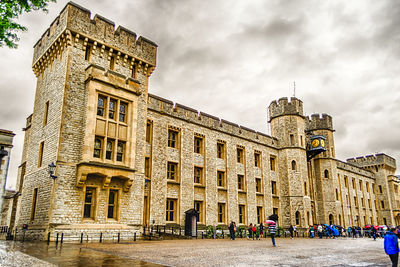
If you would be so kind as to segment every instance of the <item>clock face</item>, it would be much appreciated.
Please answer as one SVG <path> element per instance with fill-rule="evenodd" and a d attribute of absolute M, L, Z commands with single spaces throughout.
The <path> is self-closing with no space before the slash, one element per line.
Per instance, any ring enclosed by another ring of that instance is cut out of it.
<path fill-rule="evenodd" d="M 318 139 L 314 139 L 312 142 L 312 145 L 314 148 L 319 146 L 319 140 Z M 321 141 L 323 141 L 322 139 Z"/>
<path fill-rule="evenodd" d="M 324 147 L 325 147 L 325 143 L 323 139 L 321 139 L 321 146 Z"/>

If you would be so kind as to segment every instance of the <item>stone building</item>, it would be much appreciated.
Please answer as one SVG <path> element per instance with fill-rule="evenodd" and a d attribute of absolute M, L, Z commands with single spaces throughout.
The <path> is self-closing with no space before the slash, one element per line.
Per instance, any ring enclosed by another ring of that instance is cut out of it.
<path fill-rule="evenodd" d="M 14 227 L 20 228 L 24 223 L 29 225 L 28 236 L 42 240 L 48 233 L 63 232 L 67 238 L 77 238 L 81 232 L 97 234 L 101 231 L 106 237 L 118 232 L 127 237 L 149 225 L 185 225 L 185 211 L 195 208 L 199 213 L 199 227 L 214 224 L 226 226 L 231 219 L 242 225 L 260 222 L 273 213 L 279 215 L 279 224 L 285 228 L 291 224 L 303 227 L 317 223 L 332 223 L 344 225 L 385 224 L 399 224 L 398 180 L 395 175 L 395 159 L 383 154 L 352 159 L 344 162 L 335 159 L 334 130 L 331 117 L 327 114 L 304 117 L 302 100 L 284 98 L 272 102 L 269 107 L 271 136 L 238 125 L 148 93 L 148 80 L 156 65 L 157 45 L 120 26 L 115 30 L 114 23 L 96 14 L 91 20 L 89 11 L 73 3 L 68 3 L 34 47 L 33 70 L 38 80 L 33 114 L 28 118 L 25 130 L 25 142 L 17 185 L 19 193 Z M 308 155 L 317 135 L 324 152 L 312 158 Z M 55 180 L 48 174 L 48 164 L 56 163 Z"/>
<path fill-rule="evenodd" d="M 11 152 L 13 145 L 13 139 L 15 135 L 12 131 L 0 129 L 0 205 L 2 212 L 0 219 L 0 225 L 6 225 L 6 222 L 10 220 L 10 215 L 8 206 L 9 202 L 8 200 L 9 192 L 6 188 L 6 184 Z"/>

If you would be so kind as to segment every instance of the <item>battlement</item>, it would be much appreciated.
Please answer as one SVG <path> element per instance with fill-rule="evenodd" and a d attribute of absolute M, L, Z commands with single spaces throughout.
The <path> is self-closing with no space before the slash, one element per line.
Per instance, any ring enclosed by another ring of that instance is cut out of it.
<path fill-rule="evenodd" d="M 283 97 L 285 98 L 281 98 L 277 101 L 272 101 L 269 107 L 270 120 L 277 117 L 281 116 L 290 115 L 294 115 L 303 116 L 303 102 L 295 97 L 291 97 L 289 102 L 287 97 Z"/>
<path fill-rule="evenodd" d="M 356 166 L 363 167 L 369 167 L 379 165 L 385 165 L 390 167 L 396 169 L 396 163 L 395 159 L 383 153 L 378 153 L 380 154 L 372 155 L 368 155 L 364 157 L 362 156 L 363 157 L 350 158 L 346 160 L 349 164 L 352 164 Z"/>
<path fill-rule="evenodd" d="M 156 64 L 156 59 L 157 45 L 153 42 L 141 36 L 137 38 L 137 34 L 119 25 L 115 31 L 115 23 L 97 14 L 91 20 L 91 15 L 90 11 L 70 1 L 60 13 L 60 15 L 55 19 L 51 25 L 34 46 L 33 66 L 45 62 L 47 59 L 41 60 L 43 56 L 54 54 L 65 45 L 71 45 L 77 42 L 86 43 L 90 42 L 95 46 L 103 50 L 108 50 L 118 54 L 118 56 L 126 59 L 130 57 L 135 59 L 148 67 L 154 67 Z"/>
<path fill-rule="evenodd" d="M 361 167 L 350 164 L 339 160 L 336 160 L 337 168 L 360 175 L 375 179 L 374 173 L 368 170 L 362 169 Z"/>
<path fill-rule="evenodd" d="M 151 94 L 148 94 L 148 109 L 173 117 L 214 130 L 218 131 L 254 142 L 275 148 L 278 144 L 278 140 L 270 136 L 242 126 L 208 114 L 203 112 L 200 112 L 194 109 Z"/>
<path fill-rule="evenodd" d="M 306 120 L 306 128 L 308 131 L 319 130 L 329 130 L 333 131 L 334 130 L 333 127 L 332 117 L 330 115 L 326 114 L 312 114 L 311 117 L 307 117 Z"/>

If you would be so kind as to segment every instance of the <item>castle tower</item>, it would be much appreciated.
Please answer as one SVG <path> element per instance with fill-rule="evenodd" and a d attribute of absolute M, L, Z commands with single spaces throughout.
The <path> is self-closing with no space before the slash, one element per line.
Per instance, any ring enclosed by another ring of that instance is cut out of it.
<path fill-rule="evenodd" d="M 375 206 L 377 211 L 378 219 L 377 223 L 383 225 L 397 225 L 399 218 L 400 203 L 397 202 L 399 191 L 399 182 L 396 176 L 394 176 L 396 169 L 396 163 L 395 159 L 385 154 L 382 153 L 374 155 L 369 155 L 364 157 L 360 157 L 347 159 L 347 162 L 353 165 L 363 168 L 372 172 L 375 174 L 375 183 L 373 189 L 376 198 Z M 396 217 L 397 223 L 395 220 Z"/>
<path fill-rule="evenodd" d="M 296 98 L 292 97 L 289 102 L 287 98 L 282 98 L 277 101 L 273 101 L 269 107 L 271 130 L 271 134 L 279 140 L 278 173 L 279 173 L 280 203 L 281 210 L 280 214 L 282 227 L 288 227 L 295 224 L 299 227 L 308 227 L 312 222 L 310 215 L 311 204 L 309 195 L 309 183 L 307 177 L 307 164 L 305 134 L 305 123 L 303 113 L 303 105 L 302 101 Z"/>
<path fill-rule="evenodd" d="M 314 135 L 320 135 L 325 137 L 325 145 L 326 151 L 313 158 L 308 164 L 309 174 L 312 187 L 312 202 L 313 216 L 316 223 L 324 223 L 345 225 L 343 219 L 349 217 L 343 215 L 343 210 L 341 204 L 341 186 L 337 174 L 337 169 L 335 157 L 334 132 L 332 120 L 332 117 L 326 114 L 312 114 L 310 118 L 306 118 L 306 131 L 309 138 Z"/>
<path fill-rule="evenodd" d="M 73 3 L 69 2 L 34 47 L 33 70 L 37 78 L 35 102 L 29 130 L 26 134 L 23 160 L 18 183 L 22 194 L 19 200 L 16 222 L 18 228 L 25 224 L 29 225 L 27 238 L 43 239 L 49 231 L 52 235 L 61 230 L 67 235 L 75 229 L 82 227 L 90 230 L 108 232 L 140 229 L 142 222 L 144 175 L 144 158 L 148 84 L 148 80 L 156 64 L 157 45 L 142 37 L 137 38 L 136 34 L 120 26 L 115 30 L 114 23 L 98 15 L 91 19 L 90 11 Z M 54 175 L 58 177 L 51 180 L 47 167 L 53 161 L 57 166 Z"/>

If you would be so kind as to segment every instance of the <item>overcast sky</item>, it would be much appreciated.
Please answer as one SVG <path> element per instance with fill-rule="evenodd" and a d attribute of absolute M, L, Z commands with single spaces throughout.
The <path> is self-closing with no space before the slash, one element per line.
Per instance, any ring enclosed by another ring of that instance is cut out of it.
<path fill-rule="evenodd" d="M 281 1 L 175 0 L 128 0 L 124 1 L 98 0 L 74 0 L 78 4 L 92 11 L 92 16 L 97 13 L 115 22 L 116 26 L 121 25 L 157 43 L 158 47 L 157 67 L 150 78 L 149 92 L 196 109 L 262 132 L 267 133 L 267 108 L 270 102 L 281 97 L 293 96 L 293 82 L 296 81 L 296 96 L 303 101 L 306 115 L 314 113 L 329 113 L 333 118 L 337 159 L 344 160 L 351 157 L 383 152 L 400 161 L 400 1 L 377 0 L 329 1 L 312 0 Z M 8 187 L 14 186 L 22 151 L 25 118 L 32 113 L 36 80 L 31 68 L 33 46 L 66 4 L 67 0 L 49 4 L 49 13 L 34 12 L 21 16 L 17 21 L 28 27 L 28 31 L 22 34 L 18 49 L 0 48 L 0 128 L 12 130 L 16 133 L 9 175 Z"/>

